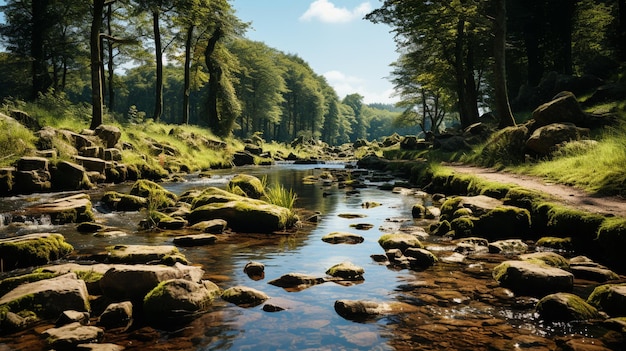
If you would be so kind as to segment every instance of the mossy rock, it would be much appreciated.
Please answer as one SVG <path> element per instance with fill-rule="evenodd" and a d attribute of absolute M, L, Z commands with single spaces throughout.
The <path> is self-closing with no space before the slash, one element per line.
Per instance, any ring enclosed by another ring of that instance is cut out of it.
<path fill-rule="evenodd" d="M 437 224 L 433 225 L 430 229 L 431 234 L 434 235 L 439 236 L 443 236 L 450 232 L 452 230 L 452 226 L 448 220 L 443 220 Z"/>
<path fill-rule="evenodd" d="M 423 244 L 420 241 L 416 236 L 410 234 L 402 233 L 383 234 L 378 240 L 379 245 L 386 251 L 392 249 L 398 249 L 403 252 L 409 248 L 424 248 Z"/>
<path fill-rule="evenodd" d="M 141 179 L 136 181 L 130 190 L 128 194 L 142 197 L 148 199 L 149 206 L 156 208 L 163 208 L 173 206 L 177 200 L 177 196 L 173 193 L 165 189 L 160 185 L 152 181 L 145 179 Z"/>
<path fill-rule="evenodd" d="M 143 301 L 143 311 L 150 321 L 157 324 L 174 321 L 182 318 L 186 318 L 198 312 L 206 310 L 211 304 L 214 298 L 220 295 L 221 289 L 216 285 L 209 281 L 203 281 L 198 283 L 183 279 L 172 279 L 160 283 L 146 295 Z"/>
<path fill-rule="evenodd" d="M 232 230 L 239 232 L 268 233 L 282 230 L 293 227 L 298 218 L 289 209 L 256 200 L 258 201 L 232 201 L 221 203 L 210 203 L 194 209 L 187 217 L 188 221 L 193 224 L 203 221 L 215 219 L 222 219 L 226 221 Z"/>
<path fill-rule="evenodd" d="M 244 195 L 249 198 L 258 199 L 265 195 L 265 189 L 263 184 L 261 180 L 255 176 L 244 174 L 238 174 L 229 181 L 228 188 L 234 189 L 238 187 L 244 193 L 238 195 Z"/>
<path fill-rule="evenodd" d="M 0 280 L 0 296 L 4 295 L 18 286 L 24 283 L 28 283 L 51 278 L 58 276 L 59 274 L 47 272 L 35 273 L 31 273 L 14 277 L 11 277 Z"/>
<path fill-rule="evenodd" d="M 573 249 L 572 238 L 570 237 L 563 238 L 555 237 L 543 237 L 536 241 L 535 246 L 540 247 L 545 247 L 550 249 L 557 250 L 568 251 Z"/>
<path fill-rule="evenodd" d="M 53 200 L 49 202 L 29 207 L 25 209 L 25 215 L 29 216 L 46 215 L 50 216 L 51 223 L 60 225 L 70 223 L 80 223 L 93 221 L 95 218 L 92 208 L 92 204 L 88 194 L 77 194 Z"/>
<path fill-rule="evenodd" d="M 4 269 L 9 270 L 22 267 L 36 266 L 46 264 L 51 261 L 65 257 L 74 250 L 73 246 L 66 242 L 63 235 L 55 233 L 37 233 L 4 239 L 0 239 L 0 257 L 2 257 Z"/>
<path fill-rule="evenodd" d="M 269 299 L 268 295 L 256 289 L 243 286 L 237 286 L 226 289 L 221 295 L 222 299 L 235 304 L 242 307 L 251 307 L 256 306 L 260 304 Z"/>
<path fill-rule="evenodd" d="M 541 264 L 545 264 L 550 266 L 567 270 L 570 268 L 569 260 L 562 256 L 556 253 L 547 251 L 549 252 L 538 252 L 527 254 L 520 255 L 520 259 L 526 261 L 536 262 Z"/>
<path fill-rule="evenodd" d="M 219 203 L 224 203 L 232 201 L 248 201 L 254 203 L 257 201 L 259 201 L 255 203 L 264 203 L 259 200 L 250 199 L 240 195 L 234 194 L 225 190 L 214 187 L 210 187 L 205 189 L 200 192 L 194 194 L 190 194 L 190 196 L 193 196 L 190 203 L 192 206 L 192 210 L 197 208 L 208 204 Z"/>
<path fill-rule="evenodd" d="M 559 292 L 567 292 L 572 290 L 574 277 L 571 273 L 564 270 L 533 262 L 525 261 L 505 261 L 494 268 L 492 272 L 493 278 L 500 283 L 502 287 L 509 288 L 517 294 L 526 294 L 530 296 L 544 296 L 547 294 Z"/>
<path fill-rule="evenodd" d="M 587 299 L 588 303 L 607 313 L 610 317 L 626 317 L 626 284 L 607 284 L 596 287 Z"/>
<path fill-rule="evenodd" d="M 148 199 L 140 196 L 119 193 L 114 191 L 109 191 L 104 194 L 101 200 L 106 206 L 112 209 L 119 211 L 137 211 L 144 208 L 148 208 Z"/>
<path fill-rule="evenodd" d="M 113 263 L 138 264 L 145 263 L 158 263 L 171 266 L 178 262 L 184 264 L 188 264 L 189 263 L 183 254 L 174 246 L 162 245 L 158 246 L 146 245 L 117 245 L 113 246 L 107 247 L 109 261 Z"/>
<path fill-rule="evenodd" d="M 474 222 L 478 220 L 478 218 L 466 216 L 462 217 L 454 218 L 450 223 L 450 228 L 454 231 L 456 239 L 457 238 L 473 236 L 473 231 L 475 226 Z M 455 211 L 459 212 L 460 210 Z"/>
<path fill-rule="evenodd" d="M 622 218 L 609 218 L 603 222 L 598 231 L 597 236 L 597 241 L 607 261 L 620 270 L 626 270 L 626 255 L 624 255 L 624 249 L 626 246 L 626 219 Z"/>
<path fill-rule="evenodd" d="M 543 201 L 543 197 L 541 194 L 534 191 L 523 188 L 518 187 L 510 188 L 503 199 L 503 203 L 506 205 L 519 207 L 524 208 L 530 211 L 536 203 Z"/>
<path fill-rule="evenodd" d="M 529 236 L 531 227 L 531 216 L 529 211 L 522 208 L 510 206 L 499 206 L 480 216 L 478 221 L 475 222 L 475 229 L 474 233 L 480 236 L 484 236 L 490 240 L 494 240 L 508 238 L 526 238 Z"/>
<path fill-rule="evenodd" d="M 605 219 L 601 214 L 590 213 L 572 209 L 557 205 L 553 205 L 548 212 L 547 230 L 555 236 L 560 237 L 571 236 L 574 247 L 577 250 L 583 251 L 591 254 L 595 254 L 599 253 L 597 249 L 597 234 Z"/>
<path fill-rule="evenodd" d="M 551 322 L 559 322 L 582 321 L 601 318 L 600 314 L 597 309 L 578 296 L 570 293 L 555 293 L 543 297 L 537 304 L 535 310 L 543 320 Z"/>
<path fill-rule="evenodd" d="M 364 269 L 361 267 L 354 264 L 350 262 L 343 262 L 330 267 L 326 272 L 326 274 L 336 278 L 339 278 L 347 280 L 363 280 Z"/>
<path fill-rule="evenodd" d="M 415 218 L 421 218 L 425 215 L 426 211 L 426 207 L 424 205 L 420 204 L 414 204 L 412 208 L 412 217 Z"/>
<path fill-rule="evenodd" d="M 441 211 L 441 220 L 452 220 L 454 217 L 454 213 L 462 207 L 462 197 L 452 197 L 447 199 L 446 199 L 440 207 Z"/>

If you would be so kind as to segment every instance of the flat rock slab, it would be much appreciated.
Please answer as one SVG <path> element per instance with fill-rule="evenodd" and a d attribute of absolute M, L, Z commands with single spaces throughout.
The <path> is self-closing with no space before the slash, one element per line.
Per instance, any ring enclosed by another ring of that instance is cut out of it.
<path fill-rule="evenodd" d="M 550 293 L 571 291 L 573 287 L 573 274 L 562 269 L 534 263 L 527 261 L 505 261 L 493 269 L 493 276 L 502 286 L 510 289 L 518 294 L 527 294 L 533 296 L 543 296 Z"/>
<path fill-rule="evenodd" d="M 217 239 L 216 235 L 210 234 L 197 234 L 195 235 L 189 235 L 177 237 L 173 239 L 173 243 L 178 246 L 200 246 L 213 244 Z"/>
<path fill-rule="evenodd" d="M 45 331 L 42 334 L 46 339 L 47 344 L 53 348 L 63 350 L 74 349 L 77 345 L 85 343 L 96 342 L 102 339 L 104 334 L 103 330 L 99 328 L 91 326 L 84 326 L 79 323 L 73 323 L 57 328 L 52 328 Z"/>
<path fill-rule="evenodd" d="M 345 232 L 332 232 L 322 237 L 322 241 L 333 244 L 343 243 L 348 244 L 358 244 L 363 242 L 364 238 L 361 236 L 356 234 Z"/>
<path fill-rule="evenodd" d="M 11 270 L 16 268 L 34 266 L 46 264 L 51 261 L 59 259 L 64 257 L 73 251 L 73 247 L 65 241 L 63 235 L 56 233 L 35 233 L 3 239 L 0 239 L 0 256 L 2 260 L 4 270 Z"/>
<path fill-rule="evenodd" d="M 20 285 L 0 298 L 0 306 L 4 305 L 10 309 L 15 308 L 17 312 L 24 309 L 32 311 L 44 317 L 57 318 L 64 310 L 89 311 L 88 291 L 84 281 L 77 278 L 76 274 L 70 273 L 64 275 L 57 277 Z"/>
<path fill-rule="evenodd" d="M 175 246 L 165 245 L 158 245 L 154 246 L 146 245 L 115 245 L 117 246 L 108 247 L 107 250 L 109 254 L 108 258 L 110 262 L 114 263 L 135 264 L 139 264 L 157 262 L 157 263 L 178 262 L 187 263 L 186 259 L 178 250 Z"/>
<path fill-rule="evenodd" d="M 92 204 L 89 195 L 85 194 L 78 194 L 54 200 L 48 203 L 41 204 L 26 208 L 25 211 L 25 215 L 29 216 L 36 215 L 50 215 L 52 223 L 57 224 L 74 223 L 89 222 L 94 220 L 94 216 L 91 210 L 92 208 Z"/>

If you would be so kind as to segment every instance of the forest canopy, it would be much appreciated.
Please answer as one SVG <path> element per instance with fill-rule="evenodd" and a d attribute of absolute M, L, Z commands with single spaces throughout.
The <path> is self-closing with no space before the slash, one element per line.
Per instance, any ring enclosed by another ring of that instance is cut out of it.
<path fill-rule="evenodd" d="M 340 98 L 323 76 L 313 71 L 305 59 L 244 37 L 251 24 L 240 21 L 228 0 L 7 0 L 0 10 L 5 18 L 0 28 L 0 99 L 33 101 L 49 95 L 91 108 L 90 128 L 94 128 L 108 118 L 139 123 L 148 119 L 174 124 L 195 124 L 208 127 L 218 135 L 247 137 L 260 132 L 266 139 L 289 141 L 299 137 L 317 139 L 333 144 L 380 138 L 398 131 L 402 134 L 416 134 L 427 131 L 438 132 L 453 125 L 464 127 L 478 121 L 482 112 L 492 111 L 500 121 L 501 128 L 515 123 L 511 111 L 532 109 L 550 93 L 541 91 L 541 82 L 555 74 L 573 76 L 592 75 L 600 80 L 609 79 L 626 59 L 625 0 L 540 1 L 536 0 L 445 1 L 385 0 L 363 19 L 392 26 L 399 56 L 393 65 L 392 79 L 401 100 L 395 107 L 378 104 L 365 105 L 363 96 L 355 93 Z"/>

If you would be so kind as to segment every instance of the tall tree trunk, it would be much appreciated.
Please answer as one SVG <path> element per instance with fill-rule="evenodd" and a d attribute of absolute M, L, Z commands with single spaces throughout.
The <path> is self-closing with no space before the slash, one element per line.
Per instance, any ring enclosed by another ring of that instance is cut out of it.
<path fill-rule="evenodd" d="M 103 98 L 102 83 L 100 71 L 101 63 L 100 31 L 102 23 L 102 18 L 105 0 L 94 0 L 93 7 L 93 16 L 90 33 L 90 67 L 91 75 L 92 97 L 92 119 L 90 129 L 94 129 L 103 123 Z"/>
<path fill-rule="evenodd" d="M 45 93 L 52 83 L 49 74 L 45 57 L 44 38 L 47 28 L 49 20 L 47 17 L 47 10 L 49 6 L 49 0 L 32 0 L 31 6 L 32 16 L 32 24 L 31 43 L 30 53 L 32 60 L 32 98 L 36 99 L 40 93 Z"/>
<path fill-rule="evenodd" d="M 618 15 L 617 13 L 618 18 L 617 39 L 618 46 L 617 50 L 620 61 L 625 62 L 626 60 L 626 0 L 619 0 L 618 3 Z"/>
<path fill-rule="evenodd" d="M 222 72 L 218 62 L 211 55 L 214 53 L 217 42 L 221 39 L 224 34 L 221 27 L 217 27 L 209 40 L 204 53 L 205 62 L 209 75 L 207 103 L 207 123 L 209 128 L 216 134 L 220 135 L 220 124 L 217 106 L 218 96 L 219 95 L 220 83 Z"/>
<path fill-rule="evenodd" d="M 153 18 L 153 27 L 155 47 L 156 61 L 155 105 L 154 110 L 153 117 L 154 121 L 158 121 L 161 117 L 163 108 L 163 55 L 160 32 L 159 21 L 159 10 L 155 10 L 152 12 Z"/>
<path fill-rule="evenodd" d="M 524 39 L 528 64 L 528 84 L 532 87 L 536 87 L 542 79 L 544 69 L 541 58 L 541 51 L 539 47 L 539 39 L 538 26 L 540 26 L 535 18 L 531 19 L 524 26 Z"/>
<path fill-rule="evenodd" d="M 460 18 L 457 24 L 457 30 L 455 42 L 455 55 L 454 59 L 455 65 L 455 74 L 458 103 L 458 108 L 460 116 L 461 127 L 463 128 L 468 126 L 473 123 L 473 115 L 470 101 L 471 97 L 467 94 L 472 90 L 468 88 L 467 83 L 468 73 L 466 72 L 467 68 L 465 65 L 466 61 L 465 48 L 465 18 Z"/>
<path fill-rule="evenodd" d="M 185 51 L 184 74 L 183 103 L 183 113 L 182 124 L 189 124 L 189 118 L 190 94 L 191 76 L 190 74 L 192 57 L 191 56 L 191 49 L 193 36 L 194 26 L 190 25 L 187 29 L 186 33 L 185 42 Z"/>
<path fill-rule="evenodd" d="M 494 81 L 496 111 L 499 119 L 499 128 L 515 125 L 515 121 L 511 111 L 508 96 L 506 80 L 506 58 L 505 54 L 506 36 L 506 0 L 497 0 L 496 5 L 496 13 L 494 17 L 494 69 L 495 83 Z"/>
<path fill-rule="evenodd" d="M 113 58 L 114 60 L 113 49 L 113 40 L 107 40 L 108 56 L 107 68 L 108 74 L 108 107 L 111 112 L 114 109 L 115 105 L 114 75 L 114 65 Z M 112 5 L 108 3 L 107 10 L 107 32 L 109 36 L 113 36 L 111 23 L 112 21 Z"/>

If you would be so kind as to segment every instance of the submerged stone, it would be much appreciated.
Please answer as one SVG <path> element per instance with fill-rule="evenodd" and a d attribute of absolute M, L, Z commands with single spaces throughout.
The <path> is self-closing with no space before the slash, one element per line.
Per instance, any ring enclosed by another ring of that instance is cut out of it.
<path fill-rule="evenodd" d="M 222 299 L 235 304 L 242 307 L 253 307 L 258 305 L 269 299 L 269 296 L 262 292 L 256 289 L 248 287 L 242 286 L 236 286 L 227 289 L 221 294 Z"/>
<path fill-rule="evenodd" d="M 362 243 L 365 239 L 361 236 L 356 234 L 345 232 L 332 232 L 322 237 L 322 241 L 329 243 L 336 244 L 340 243 L 351 244 L 355 244 Z"/>

